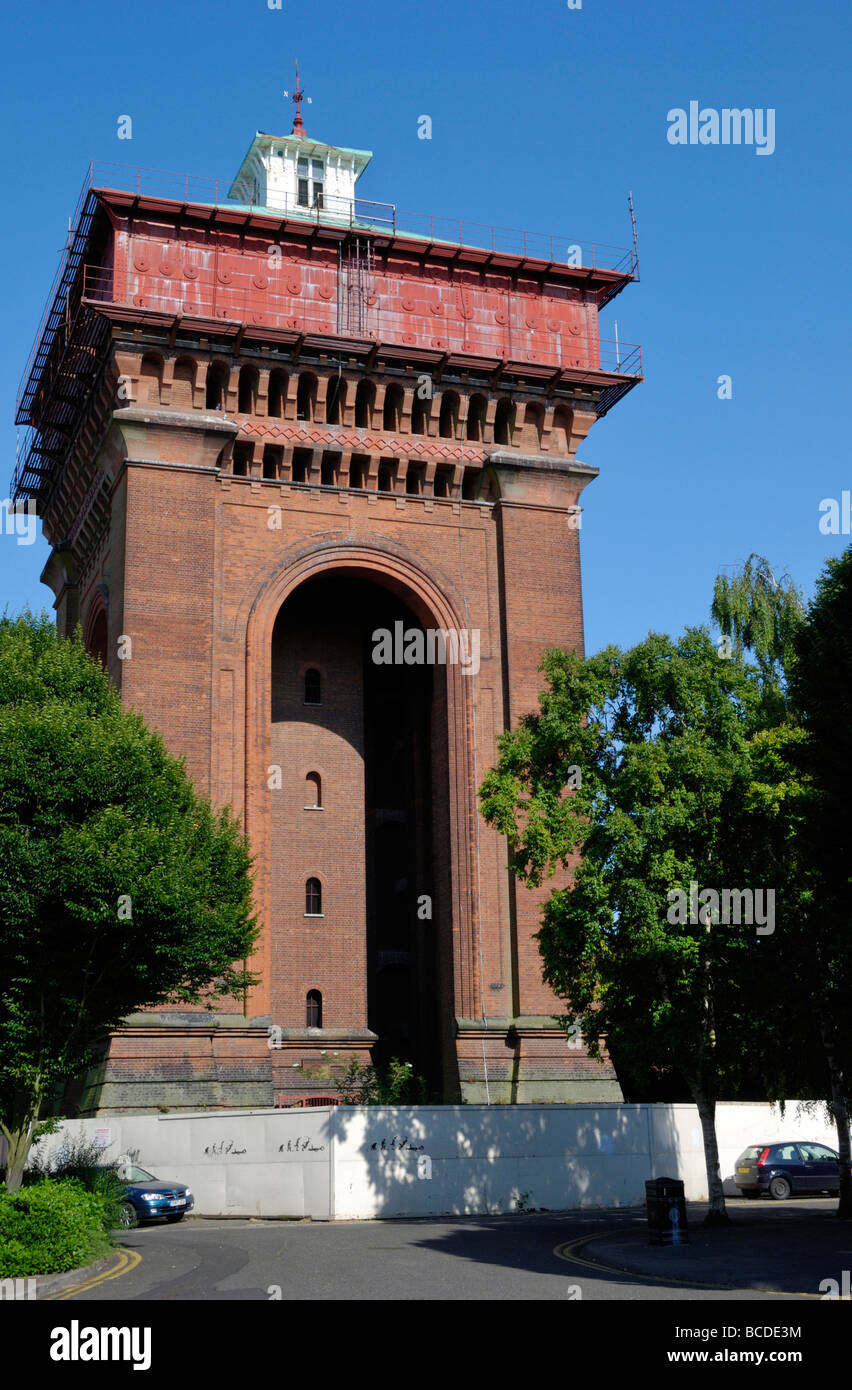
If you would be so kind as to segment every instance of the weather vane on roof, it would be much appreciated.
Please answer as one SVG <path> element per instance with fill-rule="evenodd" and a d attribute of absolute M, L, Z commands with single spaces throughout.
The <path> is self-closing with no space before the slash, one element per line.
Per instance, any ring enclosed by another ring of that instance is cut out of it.
<path fill-rule="evenodd" d="M 286 90 L 282 94 L 296 104 L 296 114 L 292 134 L 298 136 L 304 137 L 305 131 L 301 115 L 301 103 L 312 104 L 312 97 L 306 97 L 300 86 L 299 68 L 298 61 L 296 61 L 296 88 L 292 93 Z"/>

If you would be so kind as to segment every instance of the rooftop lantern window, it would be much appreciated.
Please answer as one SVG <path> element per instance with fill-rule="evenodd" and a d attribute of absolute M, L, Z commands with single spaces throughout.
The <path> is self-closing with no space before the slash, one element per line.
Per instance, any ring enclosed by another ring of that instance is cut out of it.
<path fill-rule="evenodd" d="M 257 132 L 230 189 L 229 196 L 240 203 L 282 212 L 290 216 L 305 217 L 321 214 L 323 220 L 351 224 L 356 202 L 355 186 L 371 159 L 370 152 L 325 144 L 308 135 L 302 119 L 302 105 L 311 103 L 300 87 L 297 66 L 297 83 L 295 92 L 287 93 L 297 107 L 291 135 Z"/>
<path fill-rule="evenodd" d="M 300 156 L 297 162 L 298 184 L 298 205 L 302 207 L 311 207 L 322 208 L 324 191 L 325 173 L 323 161 L 316 159 L 309 159 L 305 156 Z"/>

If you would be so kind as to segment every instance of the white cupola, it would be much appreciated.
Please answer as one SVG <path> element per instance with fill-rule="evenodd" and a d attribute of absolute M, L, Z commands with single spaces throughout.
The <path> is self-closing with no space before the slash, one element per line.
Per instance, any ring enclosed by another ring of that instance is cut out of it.
<path fill-rule="evenodd" d="M 299 106 L 304 95 L 298 90 L 294 97 L 297 107 L 293 129 L 289 137 L 257 132 L 229 191 L 229 197 L 245 205 L 277 211 L 290 216 L 350 223 L 354 220 L 355 185 L 372 158 L 372 152 L 328 145 L 306 137 Z"/>

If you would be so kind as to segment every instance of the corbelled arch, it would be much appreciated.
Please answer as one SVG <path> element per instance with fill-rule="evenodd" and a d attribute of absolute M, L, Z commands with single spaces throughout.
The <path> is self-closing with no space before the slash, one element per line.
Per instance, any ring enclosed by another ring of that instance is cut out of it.
<path fill-rule="evenodd" d="M 461 630 L 467 626 L 458 604 L 420 563 L 363 543 L 333 543 L 294 557 L 280 566 L 261 587 L 251 607 L 246 624 L 245 824 L 256 863 L 256 904 L 261 930 L 250 967 L 262 977 L 253 994 L 250 1014 L 267 1015 L 270 1009 L 271 967 L 271 825 L 266 772 L 270 764 L 271 653 L 274 624 L 283 604 L 298 588 L 312 578 L 333 573 L 350 574 L 385 587 L 406 603 L 425 627 Z M 446 664 L 446 724 L 451 888 L 450 892 L 454 1006 L 456 1017 L 479 1017 L 482 1012 L 479 966 L 476 841 L 473 829 L 477 809 L 472 740 L 474 677 L 464 675 L 460 664 Z"/>

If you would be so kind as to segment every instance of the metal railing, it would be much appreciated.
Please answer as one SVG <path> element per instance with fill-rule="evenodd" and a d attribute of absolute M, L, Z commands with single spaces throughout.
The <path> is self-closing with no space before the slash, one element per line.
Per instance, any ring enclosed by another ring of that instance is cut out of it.
<path fill-rule="evenodd" d="M 634 250 L 568 236 L 480 223 L 465 219 L 406 212 L 392 203 L 357 198 L 349 200 L 324 193 L 321 204 L 306 208 L 293 194 L 274 193 L 274 201 L 262 204 L 250 200 L 239 204 L 227 196 L 233 181 L 97 160 L 91 164 L 86 188 L 103 188 L 215 207 L 243 206 L 259 214 L 281 215 L 319 223 L 326 221 L 416 237 L 423 240 L 473 248 L 589 269 L 608 270 L 632 277 L 636 272 Z"/>

